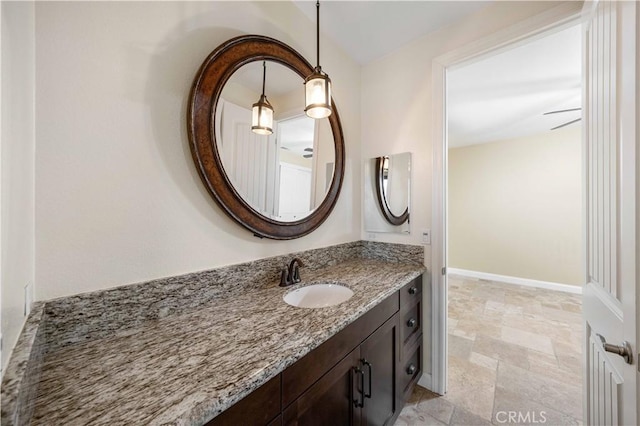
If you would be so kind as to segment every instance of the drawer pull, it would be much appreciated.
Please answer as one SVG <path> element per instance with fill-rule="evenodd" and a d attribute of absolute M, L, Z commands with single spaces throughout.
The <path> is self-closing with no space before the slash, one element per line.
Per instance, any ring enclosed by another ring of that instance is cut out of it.
<path fill-rule="evenodd" d="M 412 364 L 407 367 L 406 371 L 408 375 L 413 375 L 416 371 L 417 369 L 415 365 L 413 364 Z"/>
<path fill-rule="evenodd" d="M 413 318 L 412 318 L 408 320 L 406 324 L 408 327 L 412 328 L 416 326 L 416 320 Z"/>
<path fill-rule="evenodd" d="M 408 290 L 409 294 L 414 295 L 416 294 L 418 290 L 417 287 L 410 287 Z"/>

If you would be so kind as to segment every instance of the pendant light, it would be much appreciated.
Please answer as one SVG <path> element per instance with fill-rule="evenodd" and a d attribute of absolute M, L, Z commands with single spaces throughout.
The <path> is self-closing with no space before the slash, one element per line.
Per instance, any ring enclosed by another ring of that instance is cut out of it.
<path fill-rule="evenodd" d="M 258 102 L 252 105 L 252 132 L 262 135 L 271 135 L 273 132 L 272 128 L 273 126 L 273 108 L 267 99 L 265 95 L 266 65 L 266 61 L 263 61 L 263 74 L 262 93 Z"/>
<path fill-rule="evenodd" d="M 305 79 L 305 112 L 310 118 L 319 119 L 327 117 L 331 114 L 331 81 L 327 74 L 322 71 L 320 64 L 319 18 L 319 0 L 316 4 L 317 12 L 317 65 L 312 74 Z"/>

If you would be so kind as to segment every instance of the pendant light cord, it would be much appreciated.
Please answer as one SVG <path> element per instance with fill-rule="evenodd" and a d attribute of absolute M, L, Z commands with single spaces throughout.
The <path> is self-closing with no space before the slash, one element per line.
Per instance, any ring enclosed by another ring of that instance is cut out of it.
<path fill-rule="evenodd" d="M 320 66 L 320 59 L 319 61 L 320 55 L 320 50 L 319 31 L 319 18 L 320 20 L 319 11 L 320 6 L 319 4 L 319 0 L 317 0 L 316 6 L 317 8 L 317 68 L 321 67 Z"/>
<path fill-rule="evenodd" d="M 263 61 L 263 77 L 262 92 L 263 97 L 265 93 L 265 89 L 266 71 L 266 61 Z"/>

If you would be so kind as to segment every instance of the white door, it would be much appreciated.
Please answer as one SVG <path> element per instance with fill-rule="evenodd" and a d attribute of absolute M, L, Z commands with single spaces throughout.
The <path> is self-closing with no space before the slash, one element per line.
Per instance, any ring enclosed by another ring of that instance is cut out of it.
<path fill-rule="evenodd" d="M 278 219 L 284 221 L 291 221 L 298 220 L 308 215 L 310 210 L 311 188 L 311 169 L 282 162 L 280 164 L 280 189 L 279 200 Z"/>
<path fill-rule="evenodd" d="M 584 58 L 585 85 L 584 90 L 585 175 L 586 181 L 586 253 L 587 283 L 584 290 L 585 358 L 585 425 L 638 425 L 637 399 L 638 372 L 637 368 L 636 249 L 636 178 L 637 146 L 636 121 L 637 117 L 636 48 L 637 4 L 631 1 L 619 2 L 602 1 L 585 5 Z M 628 362 L 621 356 L 610 351 L 615 349 L 629 351 Z"/>
<path fill-rule="evenodd" d="M 263 215 L 270 216 L 274 214 L 274 204 L 276 185 L 278 157 L 278 151 L 275 133 L 270 136 L 257 135 L 251 131 L 251 110 L 221 99 L 216 112 L 217 128 L 220 132 L 217 136 L 218 147 L 220 151 L 225 172 L 242 198 L 249 203 L 251 207 Z M 274 121 L 273 127 L 277 127 L 278 123 Z"/>

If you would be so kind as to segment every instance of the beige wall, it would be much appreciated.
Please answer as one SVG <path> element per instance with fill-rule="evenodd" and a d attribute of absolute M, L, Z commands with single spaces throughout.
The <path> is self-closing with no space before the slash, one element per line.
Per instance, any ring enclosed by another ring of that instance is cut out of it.
<path fill-rule="evenodd" d="M 205 191 L 193 164 L 187 140 L 185 119 L 189 89 L 200 64 L 213 49 L 230 37 L 248 33 L 267 35 L 284 41 L 311 60 L 315 57 L 315 25 L 289 2 L 43 2 L 36 4 L 36 141 L 36 299 L 46 299 L 292 252 L 360 239 L 360 67 L 329 40 L 322 38 L 323 53 L 322 64 L 334 83 L 334 94 L 343 122 L 346 145 L 346 172 L 342 193 L 330 218 L 314 234 L 291 241 L 260 240 L 228 218 Z"/>
<path fill-rule="evenodd" d="M 449 267 L 474 271 L 574 285 L 582 285 L 584 281 L 582 262 L 582 208 L 581 133 L 580 126 L 572 126 L 530 137 L 449 149 L 448 199 L 449 203 Z"/>
<path fill-rule="evenodd" d="M 26 2 L 1 2 L 1 63 L 1 119 L 0 154 L 1 160 L 0 223 L 0 280 L 2 336 L 3 340 L 2 357 L 2 367 L 4 368 L 24 322 L 25 288 L 32 293 L 34 281 L 34 138 L 34 61 L 35 54 L 34 33 L 34 4 Z"/>

